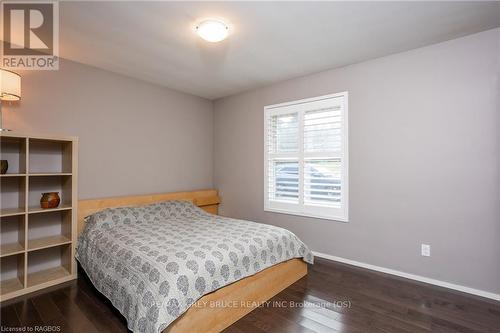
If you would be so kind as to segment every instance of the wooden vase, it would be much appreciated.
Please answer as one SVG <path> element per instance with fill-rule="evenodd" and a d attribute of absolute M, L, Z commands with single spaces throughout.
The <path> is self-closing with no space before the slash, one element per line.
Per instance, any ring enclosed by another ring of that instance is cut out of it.
<path fill-rule="evenodd" d="M 42 193 L 42 196 L 40 201 L 41 207 L 45 209 L 50 208 L 55 208 L 59 206 L 60 202 L 60 198 L 58 192 L 50 192 L 46 193 Z"/>

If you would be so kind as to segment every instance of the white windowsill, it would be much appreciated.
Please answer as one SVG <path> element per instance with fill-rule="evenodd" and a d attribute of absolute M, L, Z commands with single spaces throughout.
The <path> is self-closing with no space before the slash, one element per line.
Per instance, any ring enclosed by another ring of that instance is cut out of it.
<path fill-rule="evenodd" d="M 266 207 L 264 210 L 266 212 L 278 213 L 283 214 L 299 216 L 313 218 L 328 220 L 336 221 L 344 223 L 348 223 L 349 222 L 348 217 L 339 217 L 329 216 L 318 214 L 304 213 L 278 209 Z"/>

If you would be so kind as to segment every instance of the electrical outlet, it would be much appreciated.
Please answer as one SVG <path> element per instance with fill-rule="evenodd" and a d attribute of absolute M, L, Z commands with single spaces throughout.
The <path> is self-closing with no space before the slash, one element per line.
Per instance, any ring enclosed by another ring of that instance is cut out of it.
<path fill-rule="evenodd" d="M 424 256 L 429 257 L 431 256 L 430 252 L 431 250 L 431 246 L 427 244 L 421 244 L 421 255 Z"/>

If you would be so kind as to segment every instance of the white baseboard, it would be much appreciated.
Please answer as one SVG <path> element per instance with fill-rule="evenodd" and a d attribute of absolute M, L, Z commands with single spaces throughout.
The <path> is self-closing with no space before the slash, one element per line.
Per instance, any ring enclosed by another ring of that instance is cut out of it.
<path fill-rule="evenodd" d="M 347 264 L 364 268 L 397 276 L 430 284 L 463 292 L 495 300 L 500 302 L 500 294 L 497 294 L 468 287 L 434 279 L 412 274 L 386 268 L 339 257 L 314 251 L 312 251 L 315 256 L 322 258 Z"/>

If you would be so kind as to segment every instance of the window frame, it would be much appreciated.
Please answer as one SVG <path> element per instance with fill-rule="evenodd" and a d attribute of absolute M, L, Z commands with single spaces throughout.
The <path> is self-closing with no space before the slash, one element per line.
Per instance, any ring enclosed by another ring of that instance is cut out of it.
<path fill-rule="evenodd" d="M 285 214 L 330 220 L 345 222 L 349 222 L 349 171 L 348 132 L 349 128 L 348 123 L 348 91 L 288 102 L 270 105 L 264 107 L 264 211 Z M 303 190 L 305 155 L 309 156 L 315 153 L 304 153 L 304 115 L 306 111 L 301 105 L 307 103 L 331 99 L 339 97 L 343 97 L 343 107 L 341 110 L 341 139 L 342 143 L 340 155 L 341 163 L 341 208 L 307 205 L 303 204 L 304 196 Z M 292 158 L 298 157 L 299 171 L 299 203 L 286 203 L 269 199 L 269 170 L 270 156 L 268 148 L 269 142 L 269 121 L 271 116 L 282 114 L 289 114 L 297 112 L 299 121 L 299 126 L 298 143 L 299 149 L 297 153 L 278 153 L 277 155 L 288 156 Z"/>

